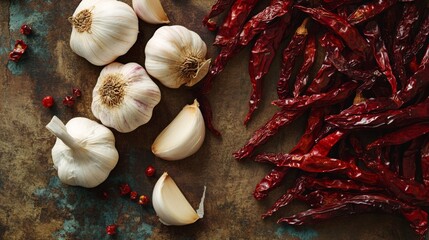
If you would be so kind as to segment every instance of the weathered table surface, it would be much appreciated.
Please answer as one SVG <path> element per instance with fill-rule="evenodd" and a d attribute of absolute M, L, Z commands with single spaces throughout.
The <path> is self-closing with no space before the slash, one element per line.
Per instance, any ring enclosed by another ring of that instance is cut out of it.
<path fill-rule="evenodd" d="M 266 121 L 276 110 L 269 102 L 275 98 L 273 90 L 277 73 L 278 65 L 274 64 L 264 83 L 264 102 L 247 128 L 242 124 L 247 108 L 250 86 L 247 73 L 248 51 L 244 51 L 232 60 L 224 72 L 219 76 L 209 97 L 213 106 L 215 124 L 224 136 L 220 139 L 208 134 L 200 151 L 190 158 L 175 162 L 169 162 L 154 158 L 150 151 L 150 146 L 158 133 L 169 123 L 185 104 L 191 103 L 193 99 L 189 89 L 167 89 L 157 82 L 161 89 L 162 99 L 149 123 L 130 133 L 122 134 L 114 131 L 120 156 L 118 165 L 103 184 L 93 189 L 66 186 L 60 182 L 53 167 L 50 151 L 55 139 L 44 127 L 55 114 L 65 122 L 78 115 L 94 119 L 90 109 L 92 91 L 101 68 L 92 65 L 72 52 L 68 43 L 71 31 L 71 27 L 67 19 L 78 5 L 79 0 L 0 0 L 0 171 L 0 239 L 109 239 L 104 230 L 106 226 L 113 223 L 118 224 L 118 234 L 114 239 L 308 239 L 412 239 L 416 237 L 401 217 L 382 214 L 367 214 L 339 218 L 308 227 L 293 227 L 276 224 L 276 219 L 283 215 L 289 215 L 305 207 L 297 204 L 288 207 L 269 219 L 261 220 L 260 215 L 284 192 L 284 188 L 278 189 L 266 200 L 258 202 L 251 196 L 255 185 L 272 167 L 250 161 L 238 162 L 233 159 L 231 153 L 241 147 L 255 129 Z M 156 178 L 149 178 L 144 175 L 144 168 L 152 163 L 158 171 L 157 177 L 165 170 L 173 177 L 193 206 L 197 207 L 204 185 L 207 186 L 205 218 L 192 225 L 181 227 L 166 227 L 160 223 L 151 207 L 142 207 L 118 194 L 118 184 L 127 181 L 137 192 L 151 195 Z M 215 36 L 201 25 L 201 19 L 215 0 L 192 0 L 188 1 L 164 0 L 163 4 L 172 24 L 184 25 L 200 34 L 209 47 L 209 57 L 214 57 L 218 49 L 210 45 Z M 304 117 L 297 123 L 284 129 L 260 150 L 262 151 L 287 151 L 303 132 Z M 127 54 L 117 60 L 122 63 L 133 62 L 144 64 L 144 45 L 158 27 L 140 22 L 140 34 L 137 42 Z M 8 62 L 8 54 L 16 39 L 22 38 L 30 45 L 25 59 L 18 63 Z M 72 110 L 61 105 L 61 99 L 70 93 L 72 87 L 80 87 L 84 94 Z M 45 109 L 41 104 L 41 99 L 46 95 L 52 95 L 58 104 L 52 109 Z M 27 23 L 33 27 L 35 33 L 27 37 L 20 34 L 19 29 L 22 23 Z M 109 193 L 109 198 L 105 200 L 99 196 L 105 191 Z"/>

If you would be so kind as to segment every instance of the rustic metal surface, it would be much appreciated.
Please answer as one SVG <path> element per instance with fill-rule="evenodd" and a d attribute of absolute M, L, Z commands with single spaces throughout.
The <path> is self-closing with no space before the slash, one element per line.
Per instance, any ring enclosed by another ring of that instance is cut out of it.
<path fill-rule="evenodd" d="M 213 105 L 216 126 L 223 132 L 223 139 L 218 139 L 208 134 L 201 150 L 190 158 L 175 162 L 168 162 L 152 157 L 149 148 L 156 136 L 174 117 L 184 105 L 192 102 L 192 96 L 187 88 L 175 90 L 165 88 L 158 83 L 162 92 L 162 101 L 155 109 L 152 121 L 130 133 L 122 134 L 114 131 L 120 156 L 119 162 L 105 183 L 93 189 L 87 189 L 61 184 L 52 165 L 50 150 L 56 140 L 44 127 L 54 114 L 65 121 L 77 116 L 82 116 L 94 119 L 90 109 L 91 93 L 101 68 L 92 65 L 72 52 L 68 44 L 71 28 L 67 20 L 78 4 L 80 0 L 0 0 L 0 7 L 0 228 L 0 239 L 109 239 L 105 232 L 105 226 L 114 223 L 118 224 L 118 234 L 114 239 L 360 239 L 412 239 L 416 237 L 408 227 L 406 221 L 397 216 L 369 214 L 339 218 L 309 227 L 291 227 L 274 223 L 279 216 L 293 213 L 304 207 L 296 204 L 285 209 L 270 219 L 261 220 L 260 216 L 283 192 L 284 188 L 276 190 L 268 199 L 261 202 L 254 200 L 251 194 L 255 185 L 271 167 L 248 161 L 241 163 L 234 160 L 230 154 L 242 145 L 256 128 L 266 121 L 276 109 L 268 103 L 276 97 L 273 92 L 278 66 L 274 65 L 264 84 L 264 102 L 247 128 L 242 124 L 247 108 L 247 101 L 250 89 L 247 72 L 248 51 L 244 51 L 232 61 L 216 81 L 215 86 L 209 97 Z M 166 227 L 160 223 L 151 207 L 142 207 L 126 198 L 119 196 L 118 185 L 123 182 L 129 183 L 134 190 L 150 196 L 156 179 L 144 176 L 144 168 L 152 163 L 158 171 L 157 176 L 165 170 L 173 177 L 193 206 L 197 207 L 204 184 L 207 188 L 205 218 L 192 225 L 183 227 Z M 164 0 L 163 4 L 173 24 L 183 25 L 199 33 L 208 44 L 210 57 L 214 57 L 217 49 L 210 45 L 215 35 L 201 26 L 201 19 L 215 0 L 192 0 L 188 1 Z M 261 149 L 265 151 L 287 151 L 302 132 L 304 117 L 297 123 L 284 129 Z M 117 60 L 123 63 L 134 61 L 144 65 L 144 46 L 157 27 L 140 22 L 140 34 L 137 42 L 128 54 Z M 24 39 L 30 46 L 25 58 L 19 63 L 9 62 L 7 57 L 16 39 Z M 70 93 L 72 87 L 82 88 L 83 95 L 72 110 L 61 105 L 61 99 Z M 58 104 L 52 109 L 45 109 L 41 104 L 41 99 L 46 95 L 52 95 Z M 34 34 L 28 37 L 19 34 L 19 28 L 24 22 L 33 26 Z M 103 191 L 110 193 L 107 201 L 100 196 Z"/>

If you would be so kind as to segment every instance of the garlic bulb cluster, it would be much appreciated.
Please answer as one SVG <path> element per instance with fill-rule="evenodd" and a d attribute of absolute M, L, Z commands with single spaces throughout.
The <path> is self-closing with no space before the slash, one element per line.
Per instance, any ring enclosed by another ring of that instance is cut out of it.
<path fill-rule="evenodd" d="M 194 210 L 174 181 L 168 174 L 169 173 L 164 172 L 164 174 L 160 177 L 155 185 L 153 190 L 152 199 L 153 207 L 161 223 L 165 225 L 170 225 L 179 226 L 191 224 L 197 221 L 198 219 L 203 218 L 204 212 L 204 202 L 206 187 L 204 187 L 204 191 L 199 206 L 198 210 Z"/>
<path fill-rule="evenodd" d="M 136 41 L 139 30 L 138 25 L 138 19 L 134 11 L 130 6 L 123 2 L 115 0 L 82 0 L 69 20 L 73 24 L 70 40 L 71 49 L 77 54 L 95 65 L 101 66 L 112 62 L 118 57 L 125 54 L 133 46 Z"/>
<path fill-rule="evenodd" d="M 197 152 L 204 142 L 205 134 L 205 126 L 202 114 L 199 108 L 199 104 L 196 99 L 192 105 L 186 105 L 167 127 L 158 135 L 151 147 L 152 151 L 156 156 L 165 160 L 178 160 L 183 159 Z"/>
<path fill-rule="evenodd" d="M 93 90 L 93 98 L 91 107 L 93 115 L 97 118 L 105 125 L 113 128 L 120 132 L 129 132 L 146 123 L 150 120 L 152 116 L 153 108 L 160 102 L 161 94 L 158 86 L 154 83 L 141 65 L 134 63 L 123 64 L 115 62 L 104 67 L 100 74 L 96 84 Z"/>
<path fill-rule="evenodd" d="M 103 182 L 108 176 L 111 170 L 116 166 L 119 156 L 115 146 L 115 139 L 113 133 L 106 127 L 96 122 L 86 118 L 78 117 L 71 119 L 65 126 L 55 115 L 50 122 L 45 126 L 57 137 L 56 143 L 52 149 L 52 157 L 55 169 L 57 169 L 59 178 L 63 183 L 75 186 L 80 186 L 90 188 L 95 187 Z"/>
<path fill-rule="evenodd" d="M 210 64 L 210 59 L 206 60 L 207 46 L 198 34 L 182 26 L 175 25 L 173 26 L 164 26 L 159 28 L 148 42 L 145 49 L 145 65 L 146 69 L 150 75 L 158 79 L 164 86 L 171 88 L 179 88 L 181 85 L 192 86 L 201 80 L 208 72 Z"/>
<path fill-rule="evenodd" d="M 155 24 L 165 24 L 170 22 L 161 4 L 160 0 L 133 0 L 132 3 L 133 8 L 139 18 L 148 23 Z"/>

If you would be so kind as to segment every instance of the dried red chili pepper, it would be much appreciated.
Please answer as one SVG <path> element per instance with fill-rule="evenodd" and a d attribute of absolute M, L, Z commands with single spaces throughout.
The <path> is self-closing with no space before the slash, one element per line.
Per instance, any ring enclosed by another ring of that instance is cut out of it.
<path fill-rule="evenodd" d="M 334 132 L 325 137 L 315 144 L 313 148 L 310 150 L 309 154 L 320 156 L 328 156 L 329 153 L 335 144 L 339 141 L 345 136 L 347 132 L 343 130 L 338 130 Z"/>
<path fill-rule="evenodd" d="M 322 0 L 321 3 L 324 8 L 328 10 L 333 10 L 339 7 L 344 5 L 348 5 L 353 4 L 360 3 L 364 0 Z"/>
<path fill-rule="evenodd" d="M 243 29 L 240 34 L 239 44 L 243 45 L 247 45 L 256 35 L 268 29 L 269 24 L 273 22 L 277 18 L 284 17 L 288 23 L 290 19 L 290 15 L 289 13 L 291 9 L 293 2 L 292 0 L 271 0 L 270 4 L 260 12 L 255 15 L 244 25 Z M 279 27 L 280 32 L 282 27 L 281 25 L 277 27 Z"/>
<path fill-rule="evenodd" d="M 391 87 L 392 91 L 392 95 L 397 93 L 397 81 L 394 75 L 391 67 L 388 53 L 384 43 L 381 37 L 381 34 L 378 26 L 376 22 L 371 22 L 367 24 L 365 29 L 364 34 L 369 41 L 372 48 L 372 52 L 380 70 L 386 77 Z"/>
<path fill-rule="evenodd" d="M 336 68 L 330 63 L 328 56 L 326 56 L 321 66 L 313 80 L 310 84 L 306 91 L 306 94 L 309 95 L 319 93 L 325 91 L 327 87 L 328 87 L 335 72 L 336 72 Z"/>
<path fill-rule="evenodd" d="M 391 133 L 389 133 L 385 135 L 373 142 L 367 146 L 367 149 L 392 145 L 399 145 L 405 143 L 414 139 L 427 133 L 429 133 L 429 122 L 421 122 L 423 123 L 418 123 L 407 126 Z M 427 103 L 426 107 L 429 108 L 429 106 Z"/>
<path fill-rule="evenodd" d="M 326 121 L 342 129 L 359 129 L 366 128 L 395 127 L 399 127 L 421 121 L 429 120 L 429 98 L 424 101 L 418 104 L 414 105 L 398 110 L 391 110 L 380 113 L 366 114 L 362 114 L 347 116 L 336 115 L 327 117 Z"/>
<path fill-rule="evenodd" d="M 249 62 L 249 72 L 250 80 L 252 84 L 252 89 L 250 98 L 249 103 L 249 110 L 244 120 L 244 124 L 247 124 L 251 117 L 254 112 L 258 107 L 262 97 L 262 78 L 267 74 L 274 59 L 277 50 L 280 44 L 284 34 L 289 24 L 289 18 L 283 15 L 279 20 L 268 27 L 260 34 L 253 47 L 251 51 L 251 54 Z"/>
<path fill-rule="evenodd" d="M 290 152 L 292 154 L 303 154 L 308 153 L 313 146 L 315 142 L 317 136 L 320 131 L 321 130 L 324 123 L 325 109 L 323 108 L 312 108 L 309 116 L 307 121 L 307 125 L 306 129 L 304 133 L 301 137 L 299 141 L 295 146 Z"/>
<path fill-rule="evenodd" d="M 260 146 L 264 143 L 271 137 L 277 133 L 280 128 L 291 123 L 305 112 L 303 111 L 292 111 L 280 110 L 274 114 L 270 120 L 269 120 L 262 126 L 254 132 L 252 136 L 243 147 L 234 153 L 233 152 L 233 156 L 238 160 L 248 157 L 252 154 L 256 147 Z"/>
<path fill-rule="evenodd" d="M 428 224 L 427 221 L 428 214 L 419 208 L 407 204 L 392 198 L 379 194 L 368 194 L 366 195 L 360 195 L 344 199 L 344 200 L 317 208 L 307 210 L 292 216 L 279 219 L 278 222 L 284 222 L 293 225 L 309 224 L 316 220 L 324 220 L 343 215 L 374 211 L 377 209 L 390 213 L 401 213 L 409 221 L 413 228 L 420 236 L 424 236 L 427 231 Z"/>
<path fill-rule="evenodd" d="M 294 8 L 298 9 L 308 14 L 316 21 L 328 27 L 345 41 L 346 45 L 355 51 L 365 56 L 369 51 L 369 47 L 367 43 L 356 28 L 352 26 L 345 20 L 334 13 L 330 12 L 323 8 L 308 8 L 301 6 L 294 6 Z"/>
<path fill-rule="evenodd" d="M 16 40 L 14 47 L 14 48 L 9 54 L 9 60 L 16 62 L 18 62 L 21 58 L 22 56 L 26 51 L 28 47 L 28 45 L 22 40 Z"/>
<path fill-rule="evenodd" d="M 286 175 L 288 171 L 287 168 L 283 168 L 277 167 L 273 169 L 256 185 L 253 195 L 255 199 L 260 200 L 268 196 L 268 192 L 277 187 L 282 181 Z"/>
<path fill-rule="evenodd" d="M 416 59 L 415 55 L 409 63 L 408 65 L 409 69 L 413 72 L 411 73 L 415 73 L 417 70 L 418 72 L 419 64 L 417 61 L 417 57 Z"/>
<path fill-rule="evenodd" d="M 237 38 L 241 31 L 246 20 L 250 13 L 257 4 L 258 0 L 236 0 L 233 4 L 224 20 L 223 24 L 220 27 L 217 34 L 215 38 L 214 45 L 224 46 L 228 45 Z"/>
<path fill-rule="evenodd" d="M 401 83 L 403 89 L 406 84 L 407 78 L 405 71 L 404 60 L 405 50 L 409 47 L 408 40 L 410 36 L 411 29 L 413 25 L 418 19 L 419 13 L 416 5 L 412 3 L 408 3 L 404 5 L 402 18 L 398 24 L 397 28 L 396 35 L 393 42 L 393 56 L 394 62 L 393 66 L 397 76 Z"/>
<path fill-rule="evenodd" d="M 217 27 L 215 21 L 214 23 L 211 19 L 221 14 L 230 7 L 234 0 L 218 0 L 211 8 L 210 12 L 205 16 L 202 22 L 203 22 L 203 25 L 207 26 L 210 31 L 215 31 Z"/>
<path fill-rule="evenodd" d="M 351 25 L 355 25 L 361 23 L 370 19 L 379 14 L 383 11 L 395 4 L 398 0 L 376 0 L 376 1 L 361 5 L 351 14 L 348 16 L 347 20 Z"/>
<path fill-rule="evenodd" d="M 295 62 L 296 57 L 300 55 L 304 50 L 305 44 L 307 37 L 308 33 L 307 28 L 308 19 L 305 19 L 302 23 L 297 29 L 291 40 L 288 45 L 283 51 L 282 56 L 282 62 L 280 75 L 277 86 L 277 92 L 279 99 L 284 99 L 288 97 L 289 93 L 289 83 L 292 72 Z"/>
<path fill-rule="evenodd" d="M 426 138 L 423 143 L 421 149 L 421 166 L 423 181 L 425 185 L 425 186 L 429 186 L 429 137 L 426 137 Z"/>
<path fill-rule="evenodd" d="M 426 13 L 418 31 L 416 36 L 412 42 L 411 46 L 407 52 L 405 54 L 404 58 L 406 63 L 410 62 L 422 48 L 424 45 L 428 37 L 429 33 L 429 13 Z"/>
<path fill-rule="evenodd" d="M 420 151 L 422 148 L 424 138 L 422 137 L 418 137 L 420 138 L 413 139 L 410 144 L 404 152 L 402 156 L 402 177 L 409 180 L 415 180 L 416 174 L 416 163 L 420 156 Z"/>
<path fill-rule="evenodd" d="M 294 97 L 298 97 L 302 93 L 304 88 L 307 86 L 309 79 L 309 72 L 315 61 L 316 51 L 316 39 L 314 35 L 310 35 L 307 40 L 307 42 L 305 48 L 304 55 L 303 64 L 300 69 L 296 76 L 296 77 L 293 94 Z"/>
<path fill-rule="evenodd" d="M 350 198 L 356 195 L 356 194 L 345 192 L 336 192 L 320 190 L 315 190 L 306 194 L 298 195 L 297 195 L 296 199 L 304 202 L 310 205 L 310 207 L 314 208 L 315 207 L 321 207 L 327 205 L 333 204 L 343 200 L 346 199 Z"/>
<path fill-rule="evenodd" d="M 300 96 L 295 98 L 291 98 L 280 100 L 276 100 L 272 103 L 277 106 L 284 108 L 282 109 L 295 110 L 306 109 L 312 107 L 320 107 L 333 105 L 343 101 L 352 95 L 358 86 L 357 82 L 351 81 L 345 83 L 338 88 L 331 90 L 326 93 L 315 94 L 307 96 Z"/>
<path fill-rule="evenodd" d="M 221 135 L 221 134 L 213 125 L 213 118 L 211 106 L 209 100 L 208 100 L 206 95 L 199 92 L 194 92 L 194 94 L 196 97 L 200 105 L 200 109 L 202 113 L 204 119 L 205 125 L 209 130 L 211 133 L 218 137 L 222 136 Z"/>

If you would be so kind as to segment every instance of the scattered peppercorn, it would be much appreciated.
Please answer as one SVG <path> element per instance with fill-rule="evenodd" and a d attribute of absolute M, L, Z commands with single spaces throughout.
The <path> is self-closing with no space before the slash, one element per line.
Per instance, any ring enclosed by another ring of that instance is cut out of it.
<path fill-rule="evenodd" d="M 68 107 L 73 107 L 75 102 L 75 100 L 73 96 L 66 96 L 63 100 L 63 104 Z"/>
<path fill-rule="evenodd" d="M 76 88 L 73 88 L 72 91 L 73 95 L 77 98 L 81 97 L 82 94 L 80 89 Z"/>
<path fill-rule="evenodd" d="M 126 183 L 122 184 L 121 184 L 119 188 L 120 190 L 120 194 L 123 196 L 130 194 L 131 190 L 130 186 Z"/>
<path fill-rule="evenodd" d="M 106 233 L 111 236 L 116 234 L 116 230 L 117 226 L 114 224 L 110 225 L 109 224 L 106 228 Z"/>
<path fill-rule="evenodd" d="M 16 62 L 19 62 L 22 56 L 25 52 L 28 46 L 23 40 L 17 40 L 15 44 L 14 48 L 9 54 L 9 60 Z"/>
<path fill-rule="evenodd" d="M 139 198 L 138 204 L 141 205 L 147 205 L 149 202 L 149 198 L 145 195 L 141 195 Z"/>
<path fill-rule="evenodd" d="M 21 34 L 26 35 L 30 35 L 32 33 L 32 29 L 29 25 L 25 24 L 23 24 L 20 29 Z"/>
<path fill-rule="evenodd" d="M 151 165 L 150 165 L 146 168 L 145 172 L 146 176 L 151 177 L 155 175 L 156 171 L 156 169 Z"/>
<path fill-rule="evenodd" d="M 43 98 L 42 101 L 42 105 L 47 108 L 49 108 L 53 106 L 54 104 L 54 100 L 52 96 L 47 96 Z"/>
<path fill-rule="evenodd" d="M 135 199 L 136 201 L 138 197 L 138 193 L 135 191 L 131 191 L 130 194 L 130 199 L 134 201 Z"/>

